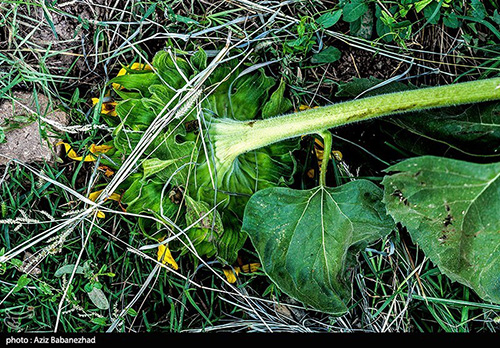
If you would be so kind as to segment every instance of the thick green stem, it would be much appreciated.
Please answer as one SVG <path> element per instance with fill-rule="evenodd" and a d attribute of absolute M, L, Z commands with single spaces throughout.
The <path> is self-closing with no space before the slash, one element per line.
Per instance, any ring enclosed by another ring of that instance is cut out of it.
<path fill-rule="evenodd" d="M 217 161 L 222 163 L 233 160 L 240 154 L 272 144 L 279 141 L 308 134 L 319 133 L 327 129 L 379 117 L 433 108 L 475 103 L 496 100 L 500 100 L 500 78 L 488 79 L 450 85 L 412 90 L 369 97 L 286 115 L 268 119 L 245 122 L 226 120 L 219 120 L 212 125 L 211 135 L 215 143 Z"/>
<path fill-rule="evenodd" d="M 326 174 L 332 148 L 332 136 L 329 130 L 325 130 L 325 131 L 319 133 L 319 134 L 323 139 L 324 146 L 323 147 L 323 156 L 321 164 L 320 173 L 320 185 L 325 186 L 326 186 Z"/>

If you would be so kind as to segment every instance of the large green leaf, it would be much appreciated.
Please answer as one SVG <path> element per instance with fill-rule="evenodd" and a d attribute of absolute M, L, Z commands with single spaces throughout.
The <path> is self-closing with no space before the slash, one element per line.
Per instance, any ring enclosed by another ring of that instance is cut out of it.
<path fill-rule="evenodd" d="M 413 240 L 438 267 L 445 274 L 453 280 L 471 287 L 484 299 L 500 304 L 500 163 L 480 164 L 431 156 L 423 156 L 406 160 L 386 169 L 395 173 L 384 178 L 383 183 L 385 188 L 384 199 L 388 211 L 396 221 L 401 222 L 408 230 Z"/>
<path fill-rule="evenodd" d="M 401 145 L 403 139 L 408 137 L 406 132 L 412 133 L 421 143 L 425 141 L 430 146 L 435 146 L 435 142 L 446 145 L 451 148 L 467 154 L 478 156 L 491 155 L 499 155 L 500 147 L 500 103 L 484 103 L 458 108 L 447 108 L 437 111 L 424 111 L 408 117 L 391 118 L 391 122 L 400 127 L 406 131 L 400 134 L 395 133 L 395 140 Z M 419 154 L 429 153 L 428 148 L 427 151 L 418 151 Z M 419 148 L 412 147 L 414 150 Z"/>
<path fill-rule="evenodd" d="M 157 113 L 150 107 L 144 102 L 148 100 L 145 98 L 140 99 L 129 99 L 119 102 L 116 107 L 116 111 L 119 118 L 128 126 L 133 130 L 145 130 L 157 116 Z"/>
<path fill-rule="evenodd" d="M 310 190 L 297 190 L 281 187 L 270 188 L 259 191 L 251 197 L 245 210 L 243 229 L 249 236 L 258 253 L 265 271 L 272 280 L 287 294 L 316 309 L 337 315 L 347 312 L 347 305 L 351 297 L 349 275 L 355 260 L 356 252 L 386 235 L 393 229 L 394 223 L 386 213 L 382 201 L 382 190 L 367 180 L 357 180 L 335 188 L 317 187 Z"/>
<path fill-rule="evenodd" d="M 219 240 L 224 231 L 223 222 L 217 210 L 213 209 L 205 202 L 192 199 L 189 195 L 185 195 L 186 215 L 185 213 L 186 225 L 190 227 L 186 234 L 180 237 L 181 240 L 172 242 L 170 247 L 180 249 L 184 254 L 188 250 L 185 246 L 193 245 L 201 256 L 205 256 L 209 257 L 213 256 L 217 253 L 217 249 L 214 244 Z"/>
<path fill-rule="evenodd" d="M 151 93 L 148 88 L 152 85 L 160 83 L 159 77 L 154 73 L 147 71 L 131 71 L 126 75 L 118 76 L 112 79 L 109 83 L 114 83 L 119 85 L 123 88 L 128 91 L 135 91 L 139 92 L 141 96 L 146 97 L 150 97 Z"/>
<path fill-rule="evenodd" d="M 185 85 L 192 72 L 188 62 L 186 60 L 166 51 L 159 51 L 154 56 L 152 64 L 154 68 L 158 72 L 160 79 L 163 83 L 165 85 L 174 90 L 179 89 Z"/>
<path fill-rule="evenodd" d="M 135 214 L 149 213 L 150 214 L 160 214 L 162 209 L 165 216 L 174 216 L 180 207 L 169 199 L 169 192 L 166 188 L 164 183 L 151 180 L 136 179 L 125 192 L 122 197 L 121 202 L 127 205 L 127 212 Z"/>

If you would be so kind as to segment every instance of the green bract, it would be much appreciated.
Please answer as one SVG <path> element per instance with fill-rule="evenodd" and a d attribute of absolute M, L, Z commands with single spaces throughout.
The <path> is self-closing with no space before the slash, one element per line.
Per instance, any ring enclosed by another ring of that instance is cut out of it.
<path fill-rule="evenodd" d="M 188 246 L 190 239 L 200 256 L 216 256 L 226 262 L 233 262 L 246 239 L 240 228 L 246 202 L 253 193 L 263 188 L 272 187 L 290 180 L 295 167 L 291 152 L 298 147 L 298 140 L 271 145 L 235 156 L 220 162 L 209 139 L 215 135 L 209 131 L 205 135 L 201 130 L 220 120 L 236 120 L 241 121 L 272 117 L 290 111 L 292 104 L 284 95 L 285 85 L 260 70 L 248 72 L 231 62 L 217 68 L 210 76 L 205 85 L 212 90 L 207 97 L 203 95 L 177 115 L 149 146 L 137 164 L 137 175 L 124 194 L 122 200 L 130 213 L 149 214 L 183 228 L 191 226 L 186 232 L 188 239 L 184 238 L 184 243 Z M 116 150 L 111 158 L 117 168 L 124 158 L 131 154 L 152 122 L 166 109 L 171 109 L 177 106 L 176 92 L 201 69 L 206 68 L 206 56 L 201 50 L 188 61 L 163 51 L 156 54 L 152 62 L 152 70 L 128 70 L 128 74 L 117 77 L 110 82 L 122 86 L 115 91 L 121 99 L 116 107 L 117 118 L 107 117 L 107 121 L 116 126 L 113 144 Z M 142 221 L 146 234 L 151 236 L 156 232 L 150 223 Z M 183 243 L 173 243 L 183 250 Z"/>

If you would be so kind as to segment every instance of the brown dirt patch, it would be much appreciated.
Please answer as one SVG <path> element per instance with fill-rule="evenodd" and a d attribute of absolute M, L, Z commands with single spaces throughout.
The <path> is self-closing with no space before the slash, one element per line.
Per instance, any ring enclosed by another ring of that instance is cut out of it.
<path fill-rule="evenodd" d="M 6 142 L 0 144 L 0 165 L 4 165 L 11 159 L 16 159 L 24 163 L 44 161 L 51 161 L 54 157 L 54 146 L 58 136 L 51 129 L 46 122 L 40 121 L 40 117 L 63 125 L 67 123 L 67 117 L 65 113 L 56 109 L 51 103 L 47 97 L 42 94 L 37 94 L 36 99 L 33 93 L 21 92 L 15 92 L 12 100 L 5 99 L 0 102 L 0 125 L 14 128 L 6 132 Z M 15 119 L 20 117 L 30 120 L 26 123 L 20 123 Z M 42 132 L 47 135 L 42 137 Z"/>

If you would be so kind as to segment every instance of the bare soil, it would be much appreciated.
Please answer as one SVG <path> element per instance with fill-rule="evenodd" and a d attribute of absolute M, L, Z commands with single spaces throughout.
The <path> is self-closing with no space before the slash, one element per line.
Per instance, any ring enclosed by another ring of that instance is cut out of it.
<path fill-rule="evenodd" d="M 6 142 L 0 144 L 0 165 L 5 165 L 10 159 L 16 159 L 22 162 L 32 162 L 53 161 L 55 153 L 54 145 L 57 140 L 57 136 L 45 122 L 41 122 L 39 116 L 63 125 L 67 124 L 67 117 L 65 113 L 57 109 L 54 105 L 50 103 L 48 98 L 42 94 L 37 94 L 35 99 L 34 94 L 25 92 L 16 92 L 13 96 L 13 100 L 4 99 L 0 104 L 0 125 L 15 126 L 15 129 L 6 132 Z M 16 116 L 24 116 L 30 120 L 30 122 L 24 123 L 20 123 L 15 120 Z M 40 134 L 46 134 L 45 138 Z"/>

